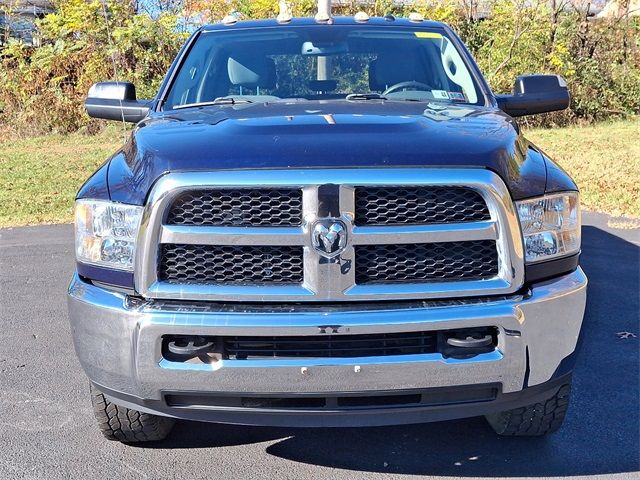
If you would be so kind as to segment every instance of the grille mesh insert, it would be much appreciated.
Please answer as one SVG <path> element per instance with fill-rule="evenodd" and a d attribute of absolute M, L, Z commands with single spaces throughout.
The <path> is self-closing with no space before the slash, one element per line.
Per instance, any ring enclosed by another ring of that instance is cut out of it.
<path fill-rule="evenodd" d="M 298 189 L 213 189 L 190 191 L 180 194 L 174 201 L 169 210 L 166 223 L 170 225 L 213 226 L 297 226 L 301 224 L 302 216 L 302 191 Z"/>
<path fill-rule="evenodd" d="M 401 355 L 432 353 L 437 352 L 437 331 L 429 332 L 412 332 L 381 334 L 347 335 L 330 335 L 283 337 L 223 337 L 224 351 L 229 358 L 236 359 L 302 357 L 315 357 L 319 358 L 332 357 L 359 357 Z"/>
<path fill-rule="evenodd" d="M 472 189 L 461 187 L 358 187 L 355 192 L 356 204 L 355 212 L 356 216 L 355 225 L 394 225 L 468 222 L 490 220 L 490 215 L 486 203 L 480 194 Z"/>
<path fill-rule="evenodd" d="M 303 282 L 303 247 L 283 246 L 223 246 L 163 244 L 161 248 L 161 257 L 158 275 L 160 280 L 175 284 L 247 285 L 274 284 L 298 284 Z"/>
<path fill-rule="evenodd" d="M 480 241 L 450 242 L 424 244 L 392 245 L 368 245 L 355 247 L 356 284 L 418 283 L 433 281 L 477 280 L 490 278 L 498 274 L 498 261 L 495 240 L 482 240 Z"/>

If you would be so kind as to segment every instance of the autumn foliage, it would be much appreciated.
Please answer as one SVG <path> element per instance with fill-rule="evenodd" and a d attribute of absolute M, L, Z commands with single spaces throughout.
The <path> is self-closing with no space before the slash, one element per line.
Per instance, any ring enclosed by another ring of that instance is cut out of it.
<path fill-rule="evenodd" d="M 141 98 L 153 96 L 174 56 L 191 31 L 203 22 L 216 22 L 234 10 L 242 19 L 276 17 L 278 10 L 278 0 L 151 0 L 147 2 L 122 0 L 55 0 L 56 11 L 37 22 L 37 36 L 40 46 L 35 47 L 10 39 L 0 44 L 0 128 L 10 129 L 19 135 L 51 132 L 94 131 L 103 125 L 89 119 L 83 111 L 82 102 L 92 82 L 117 78 L 134 82 Z M 573 96 L 571 110 L 534 120 L 545 124 L 564 124 L 640 114 L 640 18 L 626 15 L 623 3 L 618 16 L 600 19 L 588 18 L 586 4 L 574 4 L 569 0 L 495 0 L 483 4 L 488 10 L 480 13 L 477 0 L 443 0 L 435 2 L 397 2 L 380 0 L 364 2 L 340 2 L 333 14 L 352 14 L 361 9 L 372 15 L 392 14 L 403 17 L 416 10 L 428 18 L 447 22 L 462 36 L 496 93 L 509 91 L 517 75 L 528 73 L 559 73 L 567 79 Z M 295 17 L 315 14 L 315 0 L 289 1 L 289 7 Z"/>

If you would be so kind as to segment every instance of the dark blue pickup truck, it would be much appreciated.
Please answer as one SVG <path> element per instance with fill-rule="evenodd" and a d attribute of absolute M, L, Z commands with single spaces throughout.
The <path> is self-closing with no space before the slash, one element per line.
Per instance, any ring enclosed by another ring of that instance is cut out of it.
<path fill-rule="evenodd" d="M 77 354 L 90 380 L 93 405 L 99 426 L 107 438 L 128 442 L 163 439 L 176 418 L 251 425 L 310 426 L 357 426 L 414 423 L 484 415 L 499 435 L 543 435 L 559 428 L 568 408 L 571 378 L 585 306 L 587 279 L 578 264 L 581 234 L 578 190 L 569 175 L 524 137 L 514 117 L 565 109 L 570 97 L 563 79 L 552 75 L 527 75 L 516 79 L 513 95 L 494 95 L 464 45 L 448 26 L 412 15 L 409 19 L 330 16 L 326 11 L 313 18 L 292 19 L 285 11 L 278 19 L 240 22 L 233 16 L 193 33 L 176 58 L 154 100 L 137 100 L 134 86 L 120 81 L 94 84 L 85 105 L 90 116 L 137 123 L 129 139 L 79 190 L 76 207 L 76 269 L 68 293 L 71 325 Z"/>

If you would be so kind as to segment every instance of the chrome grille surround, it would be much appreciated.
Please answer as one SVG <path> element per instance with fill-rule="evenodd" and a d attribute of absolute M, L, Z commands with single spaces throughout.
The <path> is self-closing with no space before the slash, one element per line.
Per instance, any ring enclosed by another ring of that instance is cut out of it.
<path fill-rule="evenodd" d="M 236 170 L 170 173 L 160 178 L 150 194 L 144 213 L 138 240 L 135 274 L 136 290 L 145 298 L 223 301 L 271 301 L 284 302 L 390 300 L 462 297 L 507 294 L 517 291 L 524 282 L 523 249 L 519 225 L 508 190 L 498 175 L 485 169 L 457 168 L 360 168 L 356 169 L 308 169 Z M 298 246 L 303 248 L 304 282 L 296 285 L 203 285 L 173 284 L 158 279 L 160 244 L 226 245 L 231 246 Z M 355 247 L 359 245 L 385 245 L 472 241 L 495 240 L 498 257 L 498 273 L 491 278 L 438 282 L 383 284 L 357 284 L 355 277 Z M 198 190 L 243 189 L 298 188 L 302 190 L 303 223 L 297 227 L 250 226 L 193 226 L 164 224 L 168 209 L 178 195 L 187 191 Z M 413 187 L 428 186 L 469 188 L 480 194 L 485 201 L 490 214 L 490 220 L 442 224 L 357 226 L 355 214 L 355 188 L 378 187 Z M 345 224 L 348 234 L 346 248 L 337 258 L 325 259 L 312 247 L 310 230 L 317 221 L 328 216 L 320 212 L 326 199 L 320 199 L 319 191 L 326 186 L 331 187 L 339 215 L 329 215 Z"/>

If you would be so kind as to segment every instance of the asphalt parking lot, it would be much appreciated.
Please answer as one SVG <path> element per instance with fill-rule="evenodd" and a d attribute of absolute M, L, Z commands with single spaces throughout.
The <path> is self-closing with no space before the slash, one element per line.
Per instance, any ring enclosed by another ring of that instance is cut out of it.
<path fill-rule="evenodd" d="M 87 381 L 75 357 L 67 319 L 65 289 L 73 268 L 72 227 L 48 226 L 0 230 L 0 479 L 29 478 L 47 479 L 70 478 L 199 478 L 358 479 L 423 477 L 450 478 L 597 476 L 604 478 L 640 478 L 639 369 L 638 337 L 617 334 L 627 332 L 639 336 L 640 286 L 640 229 L 608 229 L 605 215 L 584 214 L 582 265 L 590 280 L 583 347 L 574 376 L 574 394 L 568 418 L 561 431 L 545 439 L 498 438 L 481 418 L 412 426 L 358 429 L 278 429 L 178 422 L 170 439 L 157 445 L 129 446 L 104 440 L 96 428 L 89 403 Z"/>

